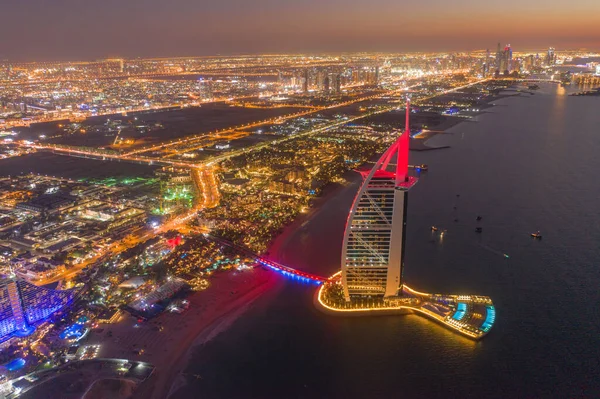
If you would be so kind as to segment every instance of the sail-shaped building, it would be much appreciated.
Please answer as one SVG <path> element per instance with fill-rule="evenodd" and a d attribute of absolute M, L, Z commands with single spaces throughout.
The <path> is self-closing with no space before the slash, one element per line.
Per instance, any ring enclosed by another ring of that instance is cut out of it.
<path fill-rule="evenodd" d="M 425 316 L 472 339 L 480 339 L 488 333 L 495 321 L 496 311 L 491 299 L 487 296 L 432 294 L 419 292 L 407 286 L 403 278 L 408 199 L 408 193 L 417 181 L 416 177 L 409 175 L 408 159 L 410 136 L 410 107 L 407 101 L 405 130 L 379 159 L 371 170 L 362 173 L 363 181 L 349 213 L 343 239 L 341 262 L 341 270 L 321 286 L 316 297 L 317 306 L 328 313 L 369 315 L 411 312 Z"/>
<path fill-rule="evenodd" d="M 364 297 L 393 297 L 402 292 L 405 245 L 406 221 L 409 190 L 418 180 L 408 174 L 408 158 L 410 129 L 409 124 L 410 107 L 407 101 L 406 114 L 406 128 L 397 140 L 380 158 L 371 170 L 363 174 L 364 180 L 350 211 L 345 231 L 342 252 L 342 277 L 344 288 L 344 295 L 347 301 L 353 296 Z M 391 162 L 395 157 L 396 163 L 392 171 L 388 170 Z"/>

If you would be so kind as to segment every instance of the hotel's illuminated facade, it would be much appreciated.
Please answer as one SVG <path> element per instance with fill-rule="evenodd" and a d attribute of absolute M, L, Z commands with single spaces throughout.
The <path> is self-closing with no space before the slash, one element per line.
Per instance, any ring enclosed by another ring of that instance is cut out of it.
<path fill-rule="evenodd" d="M 400 313 L 416 313 L 438 322 L 448 328 L 472 339 L 480 339 L 490 331 L 496 319 L 496 310 L 490 297 L 477 295 L 463 295 L 432 294 L 416 291 L 406 285 L 403 279 L 406 225 L 408 191 L 416 182 L 416 178 L 408 176 L 409 124 L 409 108 L 407 104 L 405 131 L 382 156 L 371 170 L 363 174 L 364 180 L 356 196 L 347 221 L 342 249 L 341 272 L 332 276 L 320 287 L 317 298 L 318 307 L 325 312 L 341 315 L 347 314 L 366 315 Z M 396 160 L 395 170 L 388 170 L 392 159 Z"/>
<path fill-rule="evenodd" d="M 409 119 L 409 108 L 407 104 L 406 117 L 406 129 L 398 139 L 382 156 L 371 170 L 363 175 L 364 181 L 355 199 L 347 221 L 342 250 L 342 279 L 346 301 L 354 297 L 393 297 L 402 292 L 405 243 L 405 237 L 408 191 L 416 182 L 415 178 L 408 175 Z M 387 170 L 390 162 L 395 156 L 396 164 L 394 172 Z"/>
<path fill-rule="evenodd" d="M 48 289 L 36 286 L 20 279 L 6 279 L 0 283 L 0 343 L 14 336 L 22 336 L 27 335 L 34 330 L 34 325 L 46 319 L 51 315 L 56 312 L 63 309 L 72 303 L 76 292 L 64 290 L 64 291 Z"/>

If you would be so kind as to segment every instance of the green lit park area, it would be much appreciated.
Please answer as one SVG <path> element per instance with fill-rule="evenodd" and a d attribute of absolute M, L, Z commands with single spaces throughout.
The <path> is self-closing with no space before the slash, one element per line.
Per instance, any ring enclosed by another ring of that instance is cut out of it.
<path fill-rule="evenodd" d="M 190 210 L 199 199 L 198 189 L 195 185 L 191 170 L 183 168 L 165 167 L 155 171 L 155 175 L 158 181 L 159 191 L 158 202 L 157 207 L 152 210 L 152 214 L 157 215 L 165 215 L 180 214 Z"/>
<path fill-rule="evenodd" d="M 91 184 L 111 187 L 126 186 L 131 186 L 139 184 L 152 184 L 156 182 L 156 179 L 151 179 L 140 177 L 109 177 L 105 178 L 85 178 L 79 179 L 79 181 Z"/>
<path fill-rule="evenodd" d="M 163 198 L 166 201 L 171 201 L 182 200 L 191 201 L 193 200 L 193 196 L 191 192 L 190 192 L 185 188 L 180 189 L 182 190 L 167 190 Z"/>

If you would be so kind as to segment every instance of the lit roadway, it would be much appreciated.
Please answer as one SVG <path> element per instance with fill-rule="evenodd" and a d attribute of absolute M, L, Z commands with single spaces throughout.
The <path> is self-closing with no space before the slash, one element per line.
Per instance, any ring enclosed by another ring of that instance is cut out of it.
<path fill-rule="evenodd" d="M 66 154 L 86 156 L 96 158 L 120 160 L 152 164 L 156 163 L 188 168 L 194 168 L 203 166 L 190 162 L 169 160 L 165 157 L 153 158 L 136 155 L 142 153 L 156 150 L 176 145 L 188 144 L 201 139 L 206 139 L 211 132 L 202 134 L 132 151 L 124 154 L 118 154 L 102 153 L 53 145 L 32 144 L 22 143 L 26 146 L 37 149 L 47 149 Z M 387 112 L 396 108 L 396 106 L 389 106 L 379 110 L 353 117 L 321 127 L 271 142 L 267 142 L 212 158 L 207 164 L 209 165 L 240 154 L 263 148 L 270 145 L 322 132 L 356 120 L 362 119 L 373 115 Z M 238 126 L 211 133 L 218 136 L 234 132 L 235 130 L 255 127 L 267 124 L 280 123 L 285 120 L 307 115 L 327 109 L 337 108 L 368 100 L 379 98 L 400 92 L 406 92 L 409 88 L 386 92 L 381 94 L 358 98 L 348 101 L 293 114 Z M 490 79 L 483 79 L 458 87 L 454 88 L 420 99 L 416 102 L 453 92 L 481 83 Z M 184 153 L 188 149 L 180 151 Z M 169 157 L 174 155 L 169 153 Z"/>
<path fill-rule="evenodd" d="M 205 207 L 218 205 L 218 191 L 217 186 L 213 184 L 209 189 L 208 184 L 215 183 L 214 174 L 208 172 L 207 176 L 214 176 L 206 178 L 207 191 L 212 193 L 209 200 L 204 200 L 196 204 L 193 209 L 186 213 L 168 221 L 156 228 L 142 228 L 122 239 L 114 242 L 108 245 L 95 256 L 79 264 L 75 265 L 68 269 L 63 273 L 41 280 L 31 281 L 35 284 L 39 286 L 53 283 L 62 280 L 70 280 L 82 271 L 86 267 L 104 257 L 112 257 L 149 239 L 159 234 L 172 230 L 178 229 L 183 226 L 191 219 L 196 216 L 197 212 Z"/>
<path fill-rule="evenodd" d="M 61 120 L 68 118 L 75 122 L 80 122 L 91 116 L 118 115 L 116 114 L 126 115 L 130 113 L 146 111 L 158 111 L 175 107 L 180 107 L 185 108 L 199 105 L 192 103 L 174 103 L 170 104 L 161 104 L 149 106 L 124 106 L 107 110 L 100 111 L 94 114 L 89 111 L 72 111 L 63 113 L 58 116 L 54 116 L 50 114 L 46 115 L 34 115 L 29 119 L 24 119 L 12 120 L 0 123 L 0 127 L 6 128 L 11 127 L 29 126 L 32 123 L 45 122 L 49 122 Z M 213 103 L 228 102 L 235 100 L 239 100 L 256 98 L 256 95 L 233 97 L 229 96 L 216 98 L 210 101 L 199 101 L 200 105 Z M 0 85 L 0 90 L 4 87 Z M 165 76 L 163 73 L 161 76 Z"/>
<path fill-rule="evenodd" d="M 172 146 L 190 144 L 199 140 L 205 139 L 210 135 L 219 138 L 226 138 L 228 134 L 234 133 L 236 130 L 256 127 L 269 124 L 281 123 L 286 120 L 312 114 L 323 110 L 336 108 L 389 95 L 392 92 L 387 92 L 382 94 L 364 97 L 360 97 L 346 102 L 333 104 L 334 105 L 323 107 L 317 107 L 308 111 L 300 112 L 256 122 L 237 126 L 213 132 L 209 132 L 160 144 L 154 146 L 142 148 L 122 154 L 117 154 L 103 153 L 55 145 L 33 144 L 25 144 L 26 146 L 37 149 L 48 149 L 68 155 L 79 155 L 98 158 L 138 162 L 151 164 L 156 163 L 160 163 L 175 166 L 193 168 L 195 164 L 182 161 L 174 161 L 170 160 L 165 157 L 153 158 L 136 155 L 142 153 L 154 151 Z M 170 157 L 178 153 L 189 151 L 189 149 L 185 149 L 168 155 Z M 330 127 L 335 127 L 341 124 L 336 123 Z M 292 138 L 298 137 L 299 135 L 289 137 Z"/>
<path fill-rule="evenodd" d="M 188 213 L 178 216 L 166 222 L 159 227 L 152 230 L 144 229 L 127 237 L 123 240 L 115 242 L 109 245 L 99 254 L 93 258 L 72 267 L 62 274 L 35 282 L 39 285 L 48 284 L 59 280 L 72 278 L 84 268 L 104 256 L 113 256 L 146 240 L 158 234 L 171 230 L 180 228 L 196 216 L 199 210 L 217 206 L 220 199 L 214 165 L 226 159 L 298 138 L 317 134 L 370 116 L 387 112 L 399 107 L 389 106 L 379 110 L 352 117 L 285 138 L 270 142 L 262 143 L 248 148 L 230 152 L 213 158 L 207 164 L 196 164 L 159 159 L 151 159 L 143 157 L 130 155 L 112 155 L 100 154 L 89 151 L 35 144 L 21 144 L 29 147 L 38 149 L 53 150 L 67 155 L 84 156 L 95 158 L 111 159 L 147 163 L 164 163 L 180 167 L 190 168 L 198 193 L 198 201 Z M 481 83 L 490 79 L 484 79 L 462 86 L 453 88 L 416 101 L 421 101 L 441 95 L 456 91 Z M 378 95 L 334 105 L 326 108 L 334 108 L 373 98 L 382 97 Z M 395 92 L 407 90 L 403 89 Z M 392 94 L 389 92 L 384 95 Z M 262 124 L 266 122 L 258 122 Z"/>
<path fill-rule="evenodd" d="M 229 152 L 219 156 L 213 157 L 207 164 L 209 166 L 227 159 L 243 154 L 255 151 L 266 147 L 302 137 L 310 136 L 316 134 L 347 124 L 351 122 L 379 114 L 385 113 L 398 108 L 398 106 L 389 106 L 378 110 L 352 117 L 320 127 L 270 142 L 266 142 L 247 148 Z M 484 79 L 461 86 L 453 88 L 424 98 L 418 99 L 415 103 L 446 94 L 456 91 L 461 90 L 486 81 L 491 79 Z M 371 96 L 374 98 L 392 94 L 392 92 L 388 92 L 383 95 Z M 408 90 L 409 88 L 398 90 L 394 92 L 403 92 Z"/>
<path fill-rule="evenodd" d="M 160 226 L 154 229 L 144 228 L 140 229 L 129 235 L 122 240 L 116 241 L 108 245 L 98 254 L 92 258 L 70 268 L 63 273 L 41 280 L 35 281 L 35 284 L 40 285 L 49 284 L 64 279 L 69 280 L 79 273 L 86 267 L 92 264 L 103 257 L 116 255 L 123 251 L 149 239 L 161 233 L 181 228 L 190 220 L 196 216 L 197 212 L 203 209 L 210 208 L 217 206 L 220 200 L 218 185 L 214 168 L 194 168 L 191 172 L 198 191 L 197 202 L 191 210 L 184 214 L 167 221 Z"/>
<path fill-rule="evenodd" d="M 341 103 L 337 103 L 329 106 L 315 107 L 309 110 L 263 120 L 212 132 L 204 133 L 160 144 L 131 151 L 122 155 L 128 156 L 148 152 L 159 150 L 167 147 L 191 143 L 197 140 L 204 139 L 211 134 L 218 136 L 233 132 L 240 129 L 247 129 L 270 124 L 278 124 L 283 122 L 286 120 L 300 117 L 320 112 L 324 110 L 337 108 L 351 105 L 355 103 L 378 98 L 389 95 L 390 91 L 385 93 L 371 96 L 361 97 Z M 279 106 L 274 107 L 279 109 Z"/>
<path fill-rule="evenodd" d="M 21 142 L 15 144 L 20 144 L 27 147 L 42 150 L 50 150 L 61 154 L 87 157 L 95 159 L 101 158 L 103 160 L 118 160 L 150 164 L 164 164 L 187 168 L 193 168 L 197 166 L 192 163 L 181 161 L 175 161 L 158 158 L 157 159 L 146 157 L 115 154 L 91 151 L 59 146 L 58 145 L 30 144 Z"/>
<path fill-rule="evenodd" d="M 95 256 L 69 268 L 64 273 L 58 274 L 41 280 L 31 281 L 35 284 L 39 286 L 53 283 L 62 280 L 69 280 L 78 274 L 86 267 L 93 264 L 95 262 L 104 257 L 113 256 L 150 238 L 155 234 L 146 233 L 142 233 L 139 231 L 134 233 L 120 241 L 116 241 L 108 245 Z"/>

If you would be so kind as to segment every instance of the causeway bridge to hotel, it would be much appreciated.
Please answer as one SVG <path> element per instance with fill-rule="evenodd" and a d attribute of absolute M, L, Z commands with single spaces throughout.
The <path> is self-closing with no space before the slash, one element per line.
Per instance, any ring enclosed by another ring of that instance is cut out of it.
<path fill-rule="evenodd" d="M 293 279 L 304 282 L 314 283 L 319 285 L 327 281 L 327 278 L 305 272 L 289 267 L 268 259 L 253 252 L 248 249 L 233 243 L 228 240 L 205 233 L 205 237 L 213 241 L 227 246 L 247 256 L 255 259 L 260 264 Z"/>
<path fill-rule="evenodd" d="M 268 259 L 228 240 L 205 233 L 204 236 L 208 239 L 234 249 L 240 253 L 256 260 L 261 265 L 277 272 L 293 280 L 306 283 L 312 283 L 320 286 L 316 299 L 317 306 L 329 313 L 337 315 L 347 315 L 351 314 L 368 316 L 410 312 L 421 315 L 463 335 L 472 339 L 480 339 L 488 333 L 494 324 L 496 316 L 495 308 L 490 298 L 485 296 L 469 295 L 447 295 L 423 293 L 404 285 L 402 289 L 402 296 L 392 298 L 376 307 L 364 307 L 348 304 L 332 303 L 326 299 L 327 288 L 340 283 L 340 272 L 329 278 L 308 273 L 289 267 Z"/>

